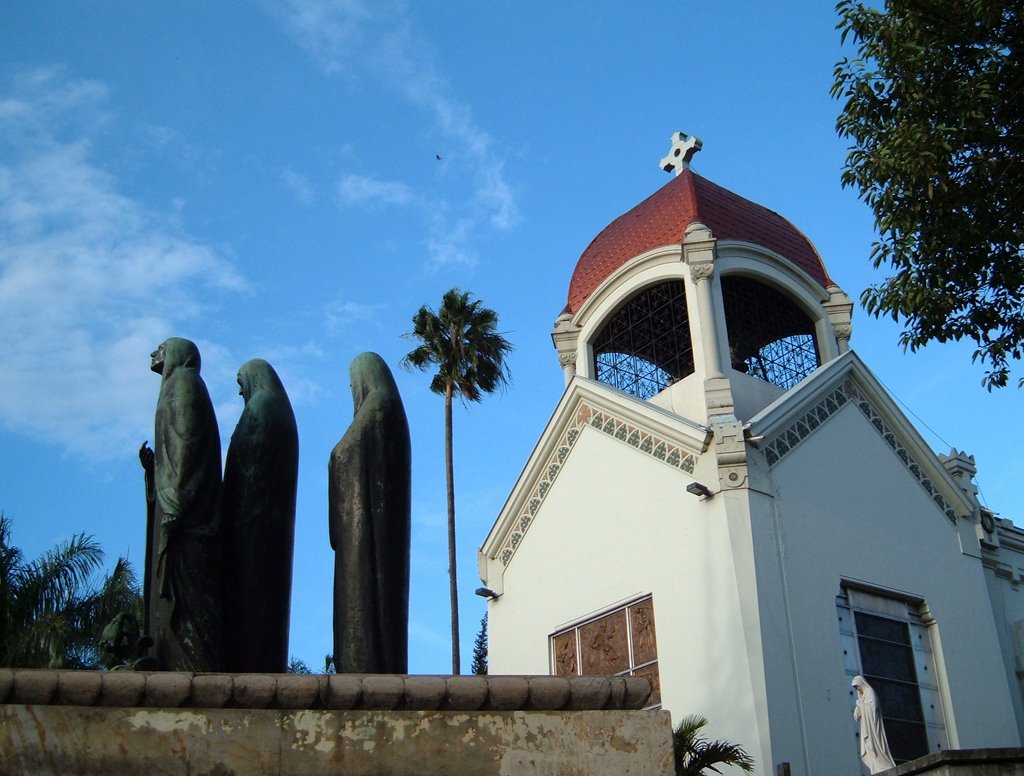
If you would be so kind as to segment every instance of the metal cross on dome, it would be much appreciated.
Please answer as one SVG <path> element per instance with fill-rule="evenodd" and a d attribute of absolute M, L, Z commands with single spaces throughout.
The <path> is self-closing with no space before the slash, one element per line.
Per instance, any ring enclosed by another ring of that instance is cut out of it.
<path fill-rule="evenodd" d="M 674 171 L 677 176 L 684 170 L 689 169 L 691 159 L 695 153 L 702 149 L 702 141 L 695 136 L 689 136 L 682 132 L 675 132 L 671 137 L 671 145 L 668 155 L 662 158 L 660 162 L 662 169 L 668 172 Z"/>

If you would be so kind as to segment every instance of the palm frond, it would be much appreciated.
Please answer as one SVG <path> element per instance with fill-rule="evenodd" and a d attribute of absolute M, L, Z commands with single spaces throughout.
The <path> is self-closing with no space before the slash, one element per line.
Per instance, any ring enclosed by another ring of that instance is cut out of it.
<path fill-rule="evenodd" d="M 41 558 L 21 566 L 19 570 L 19 597 L 23 599 L 23 603 L 41 612 L 53 612 L 67 607 L 88 583 L 93 573 L 102 563 L 104 553 L 94 538 L 79 533 L 52 550 L 47 551 Z"/>
<path fill-rule="evenodd" d="M 94 539 L 84 534 L 76 535 L 31 562 L 25 562 L 20 549 L 11 545 L 11 521 L 0 513 L 0 665 L 15 667 L 57 668 L 62 667 L 96 668 L 101 666 L 98 644 L 103 628 L 116 613 L 127 611 L 141 618 L 142 603 L 138 580 L 127 559 L 119 559 L 110 574 L 98 585 L 93 579 L 103 560 L 103 551 Z"/>
<path fill-rule="evenodd" d="M 495 311 L 482 305 L 481 300 L 471 300 L 470 293 L 454 287 L 444 294 L 437 312 L 427 306 L 421 306 L 413 317 L 413 331 L 404 336 L 421 342 L 401 360 L 404 368 L 426 370 L 436 366 L 437 371 L 430 385 L 432 392 L 443 394 L 452 386 L 454 394 L 466 401 L 480 401 L 484 395 L 491 393 L 507 384 L 510 378 L 505 360 L 512 350 L 512 344 L 497 331 L 498 317 Z"/>
<path fill-rule="evenodd" d="M 22 566 L 23 560 L 21 550 L 11 545 L 11 520 L 0 512 L 0 658 L 4 651 L 3 645 L 9 641 L 13 632 L 16 606 L 14 600 L 18 585 L 17 570 Z"/>
<path fill-rule="evenodd" d="M 701 731 L 709 723 L 705 717 L 698 715 L 688 715 L 683 717 L 673 732 L 673 741 L 675 753 L 675 768 L 677 776 L 702 776 L 710 770 L 715 773 L 722 773 L 718 766 L 734 766 L 747 774 L 753 770 L 754 762 L 741 746 L 720 740 L 709 741 L 701 735 Z"/>

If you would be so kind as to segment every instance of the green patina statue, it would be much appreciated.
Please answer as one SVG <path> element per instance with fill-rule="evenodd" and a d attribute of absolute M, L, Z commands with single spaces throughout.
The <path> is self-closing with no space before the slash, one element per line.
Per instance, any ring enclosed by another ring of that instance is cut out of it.
<path fill-rule="evenodd" d="M 331 546 L 336 552 L 334 586 L 334 658 L 338 673 L 407 673 L 411 490 L 411 447 L 406 414 L 394 379 L 384 360 L 376 353 L 363 353 L 354 359 L 349 369 L 354 403 L 354 420 L 329 458 L 329 525 Z"/>
<path fill-rule="evenodd" d="M 187 339 L 169 338 L 152 355 L 151 369 L 163 376 L 156 410 L 153 467 L 153 508 L 147 550 L 147 625 L 154 642 L 153 654 L 159 667 L 166 670 L 223 671 L 223 624 L 221 614 L 220 436 L 213 408 L 204 380 L 200 377 L 200 354 L 195 344 Z"/>
<path fill-rule="evenodd" d="M 287 665 L 298 463 L 298 439 L 294 413 L 282 383 L 272 366 L 260 358 L 243 363 L 237 378 L 245 405 L 228 448 L 224 477 L 223 504 L 223 545 L 225 596 L 225 670 L 231 672 L 285 672 Z"/>

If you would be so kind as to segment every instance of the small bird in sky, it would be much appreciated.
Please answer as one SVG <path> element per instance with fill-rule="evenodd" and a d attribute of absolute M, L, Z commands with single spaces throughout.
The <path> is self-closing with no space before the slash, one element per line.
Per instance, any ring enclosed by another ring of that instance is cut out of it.
<path fill-rule="evenodd" d="M 441 160 L 442 158 L 440 154 L 435 154 L 435 158 L 438 160 Z"/>

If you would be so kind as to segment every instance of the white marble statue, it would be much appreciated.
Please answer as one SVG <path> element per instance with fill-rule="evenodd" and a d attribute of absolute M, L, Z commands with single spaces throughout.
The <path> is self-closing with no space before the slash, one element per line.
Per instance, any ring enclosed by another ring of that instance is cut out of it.
<path fill-rule="evenodd" d="M 851 684 L 856 691 L 857 697 L 854 718 L 860 722 L 860 756 L 871 774 L 877 774 L 895 766 L 887 743 L 880 710 L 875 692 L 862 676 L 856 675 Z"/>

